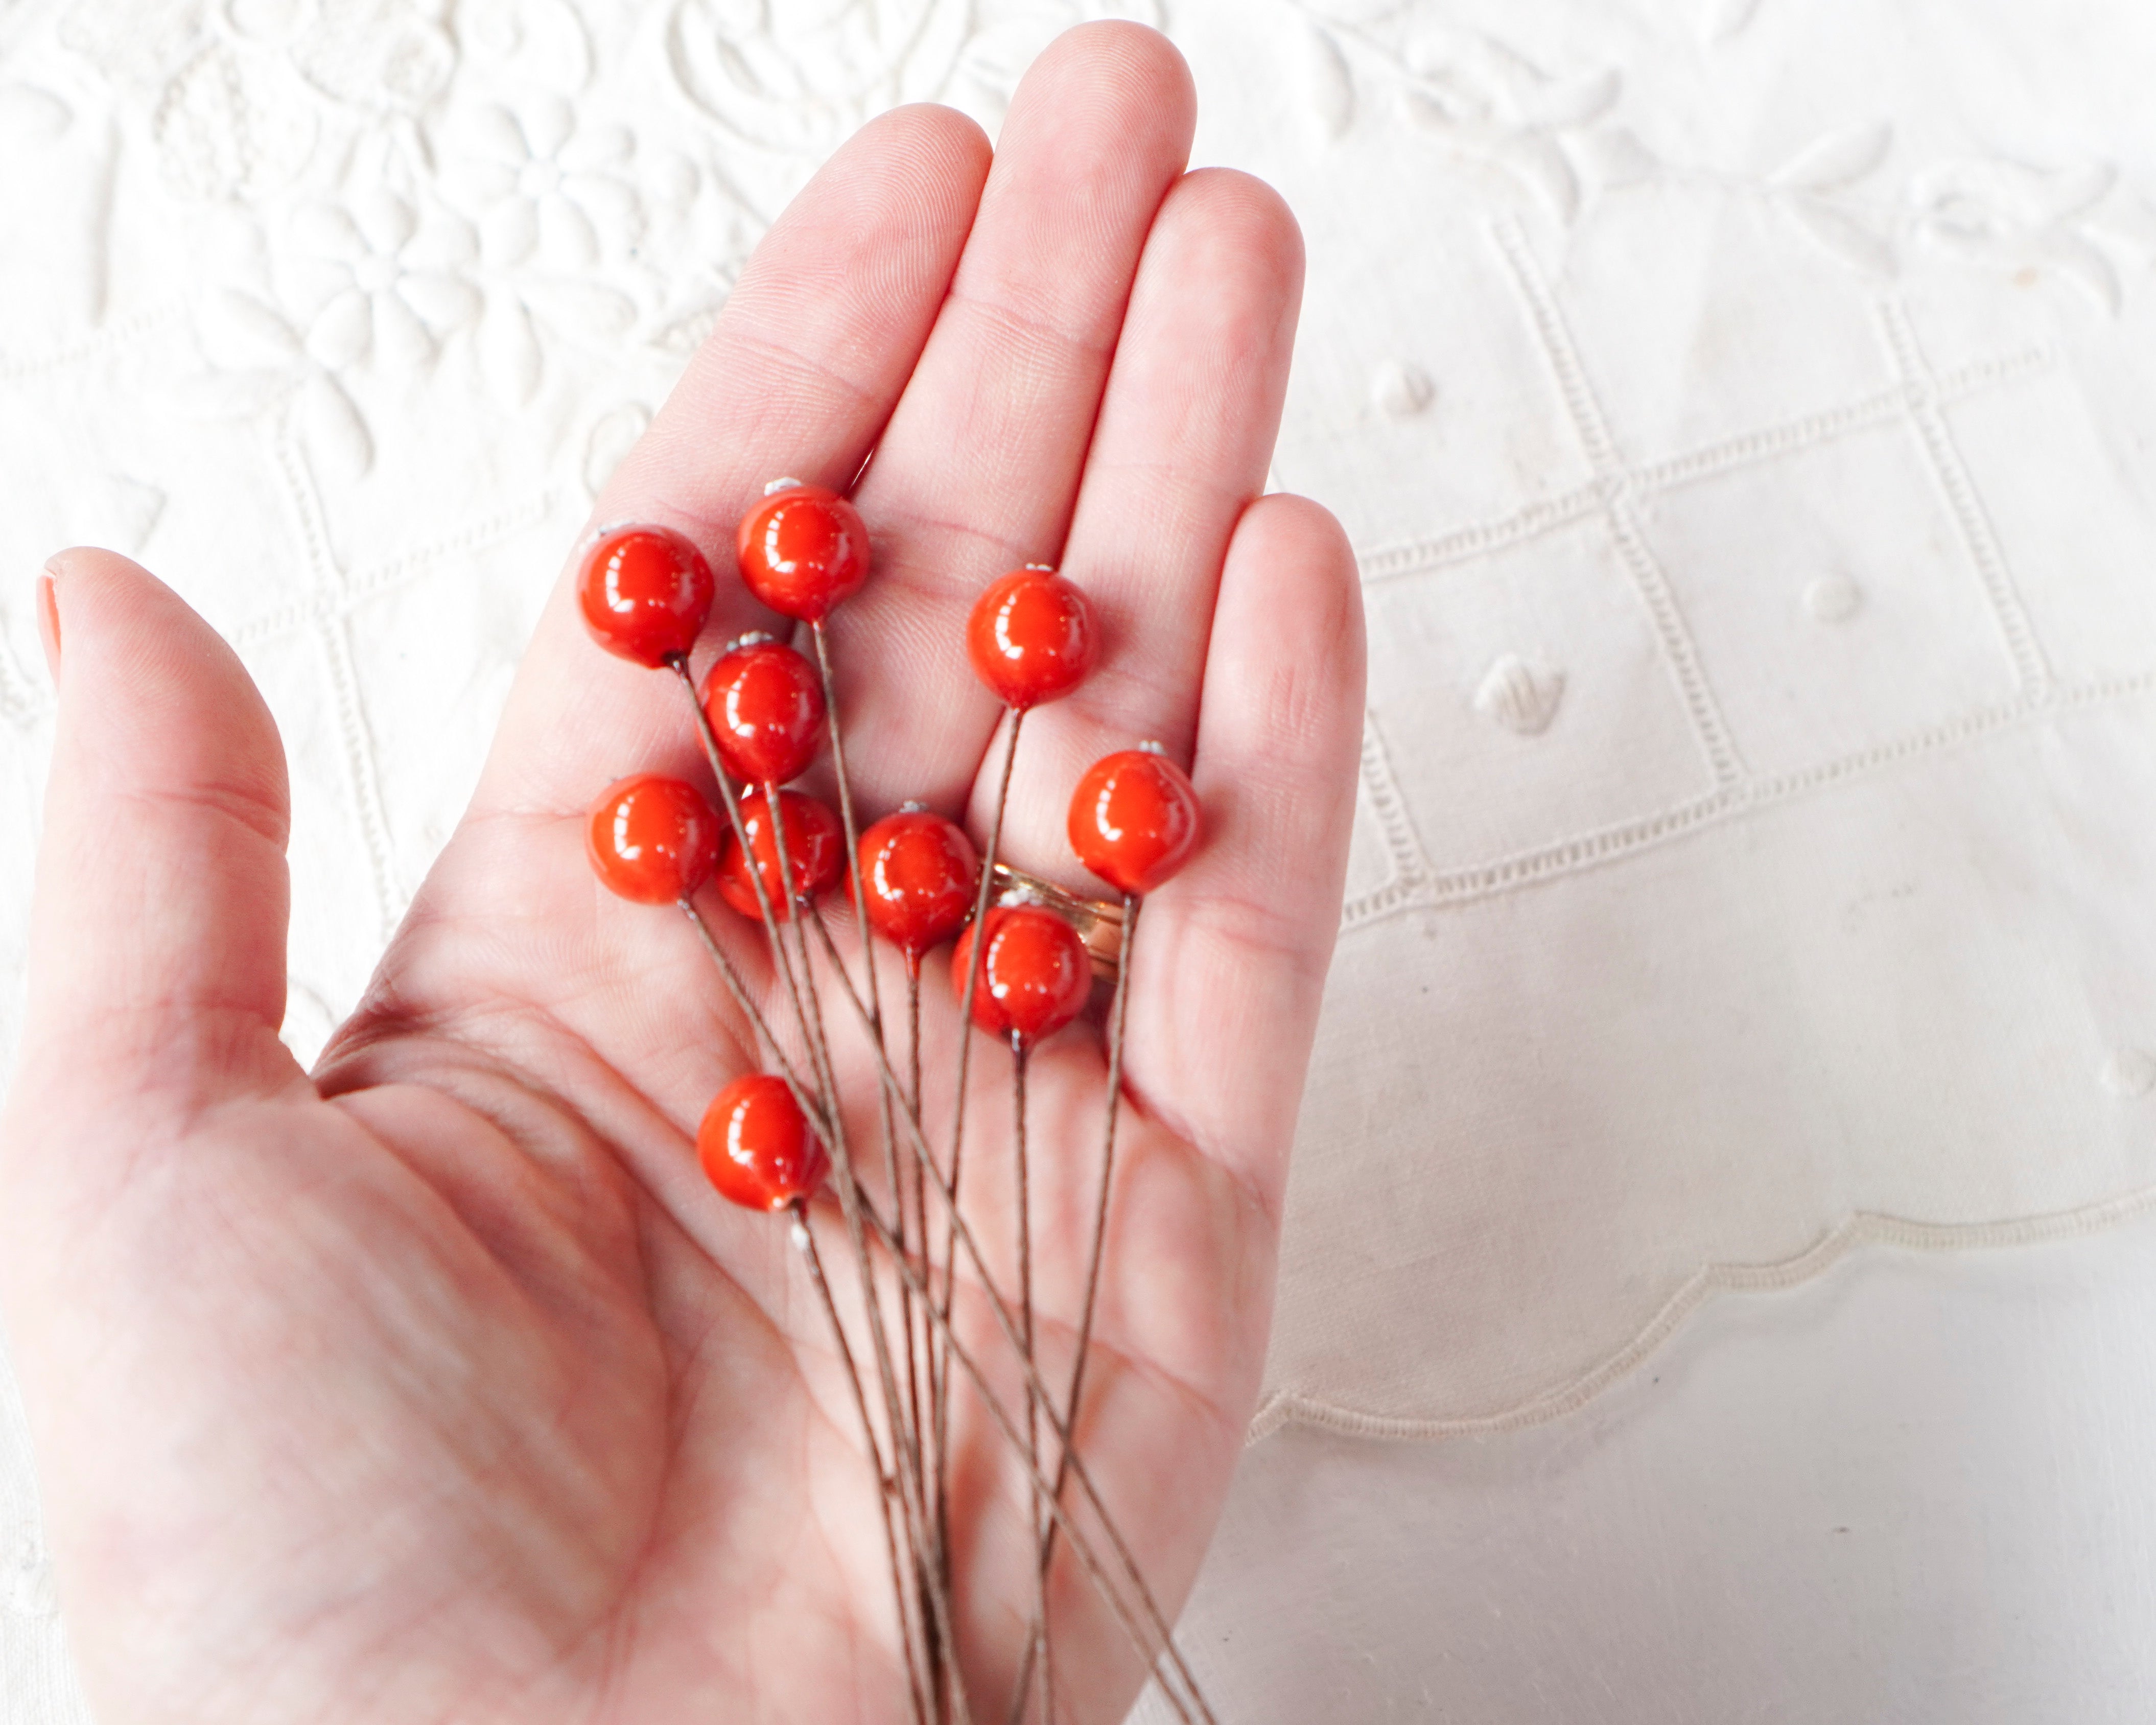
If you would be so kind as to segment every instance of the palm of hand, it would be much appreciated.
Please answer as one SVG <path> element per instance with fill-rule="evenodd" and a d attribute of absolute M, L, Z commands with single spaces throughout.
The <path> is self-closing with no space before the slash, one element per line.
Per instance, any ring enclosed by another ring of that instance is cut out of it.
<path fill-rule="evenodd" d="M 9 1329 L 28 1394 L 77 1653 L 110 1719 L 900 1717 L 905 1701 L 874 1496 L 826 1332 L 778 1222 L 726 1209 L 702 1183 L 685 1142 L 706 1101 L 758 1054 L 678 919 L 607 899 L 583 864 L 581 810 L 619 772 L 696 769 L 680 691 L 592 648 L 558 591 L 534 643 L 473 809 L 311 1081 L 283 1053 L 283 761 L 244 675 L 177 600 L 116 558 L 79 552 L 64 566 L 62 719 L 40 874 L 33 1019 L 5 1132 Z M 1147 735 L 1192 761 L 1214 832 L 1198 864 L 1149 911 L 1134 975 L 1127 1124 L 1083 1446 L 1164 1606 L 1188 1588 L 1231 1466 L 1261 1358 L 1283 1160 L 1337 909 L 1359 718 L 1360 637 L 1350 561 L 1322 512 L 1286 498 L 1260 501 L 1300 280 L 1293 224 L 1253 182 L 1180 171 L 1191 121 L 1187 76 L 1159 38 L 1108 26 L 1073 33 L 1028 76 L 991 174 L 978 132 L 941 110 L 889 116 L 847 147 L 773 230 L 703 353 L 597 512 L 680 526 L 724 561 L 728 527 L 774 473 L 844 485 L 875 448 L 855 497 L 877 536 L 878 572 L 833 625 L 855 790 L 870 815 L 914 795 L 985 824 L 996 711 L 964 671 L 958 620 L 986 578 L 1058 551 L 1108 625 L 1102 673 L 1028 724 L 1005 837 L 1014 862 L 1064 878 L 1060 808 L 1086 760 Z M 1068 1369 L 1104 1076 L 1097 1040 L 1071 1032 L 1035 1057 L 1038 1252 L 1049 1381 Z M 1030 1599 L 1022 1476 L 980 1421 L 959 1430 L 961 1638 L 983 1718 L 1001 1712 Z M 1143 1668 L 1075 1574 L 1058 1588 L 1059 1680 L 1070 1718 L 1118 1717 Z M 1002 1215 L 1007 1092 L 993 1049 L 976 1055 L 971 1201 Z M 957 1014 L 931 986 L 930 1113 Z M 707 641 L 757 621 L 746 597 L 725 591 Z M 837 1034 L 854 1098 L 874 1095 L 858 1040 Z M 737 923 L 728 936 L 754 971 L 761 936 Z"/>

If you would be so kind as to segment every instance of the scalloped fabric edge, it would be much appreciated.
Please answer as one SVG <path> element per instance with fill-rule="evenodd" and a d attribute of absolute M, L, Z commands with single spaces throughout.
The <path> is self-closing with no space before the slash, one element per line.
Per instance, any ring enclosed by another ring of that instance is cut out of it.
<path fill-rule="evenodd" d="M 1440 1419 L 1389 1415 L 1337 1404 L 1288 1389 L 1276 1389 L 1261 1401 L 1245 1430 L 1245 1448 L 1251 1447 L 1289 1425 L 1300 1425 L 1352 1435 L 1391 1440 L 1424 1440 L 1511 1431 L 1554 1421 L 1578 1409 L 1642 1364 L 1712 1295 L 1779 1291 L 1818 1279 L 1860 1245 L 1878 1245 L 1935 1254 L 2039 1245 L 2093 1234 L 2156 1210 L 2156 1184 L 2074 1209 L 2013 1219 L 1964 1224 L 1930 1223 L 1874 1212 L 1856 1212 L 1790 1259 L 1763 1264 L 1710 1264 L 1692 1273 L 1627 1344 L 1570 1381 L 1506 1408 L 1481 1414 Z"/>

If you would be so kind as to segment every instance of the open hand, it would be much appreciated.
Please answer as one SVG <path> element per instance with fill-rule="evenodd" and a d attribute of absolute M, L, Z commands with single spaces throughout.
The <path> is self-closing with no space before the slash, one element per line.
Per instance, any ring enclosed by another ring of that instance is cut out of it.
<path fill-rule="evenodd" d="M 478 793 L 349 1020 L 310 1077 L 284 1049 L 286 782 L 275 726 L 233 654 L 169 591 L 117 556 L 80 550 L 56 559 L 59 721 L 35 904 L 29 1026 L 0 1140 L 0 1296 L 28 1404 L 71 1643 L 102 1721 L 878 1721 L 903 1717 L 906 1695 L 876 1507 L 850 1400 L 783 1222 L 729 1209 L 702 1180 L 689 1143 L 705 1103 L 759 1054 L 680 917 L 609 898 L 583 860 L 583 810 L 609 779 L 644 768 L 703 776 L 679 686 L 598 650 L 559 588 L 532 642 Z M 1338 910 L 1361 719 L 1362 634 L 1353 559 L 1322 509 L 1262 491 L 1288 365 L 1301 273 L 1295 224 L 1272 193 L 1233 172 L 1184 173 L 1194 95 L 1174 50 L 1149 31 L 1101 24 L 1066 35 L 1028 74 L 996 151 L 955 112 L 903 109 L 869 125 L 818 176 L 766 238 L 711 338 L 593 515 L 680 528 L 721 574 L 709 644 L 767 620 L 731 578 L 732 526 L 776 475 L 849 488 L 875 536 L 875 572 L 832 625 L 855 788 L 866 820 L 915 797 L 985 829 L 998 711 L 965 665 L 963 619 L 988 579 L 1024 562 L 1057 562 L 1096 602 L 1106 648 L 1091 680 L 1027 723 L 1003 847 L 1013 863 L 1091 893 L 1062 841 L 1063 806 L 1088 761 L 1149 737 L 1192 768 L 1209 825 L 1199 856 L 1147 906 L 1132 974 L 1125 1127 L 1081 1450 L 1169 1612 L 1195 1574 L 1259 1385 L 1287 1149 Z M 1098 1034 L 1081 1024 L 1034 1058 L 1040 1305 L 1051 1383 L 1068 1370 L 1105 1077 Z M 978 1717 L 1000 1721 L 1033 1597 L 1024 1479 L 985 1427 L 964 1431 L 957 1610 Z M 1120 1718 L 1144 1666 L 1074 1570 L 1056 1594 L 1061 1717 Z M 999 1214 L 1008 1057 L 983 1044 L 968 1151 L 982 1213 Z M 711 915 L 765 985 L 759 930 Z M 956 1034 L 938 966 L 931 1040 Z"/>

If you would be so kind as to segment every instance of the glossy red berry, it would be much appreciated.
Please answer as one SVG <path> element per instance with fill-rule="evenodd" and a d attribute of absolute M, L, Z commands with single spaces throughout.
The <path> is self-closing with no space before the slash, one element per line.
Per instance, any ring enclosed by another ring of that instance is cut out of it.
<path fill-rule="evenodd" d="M 1074 850 L 1088 870 L 1126 896 L 1152 892 L 1180 870 L 1197 847 L 1201 832 L 1199 800 L 1188 778 L 1165 756 L 1146 748 L 1113 752 L 1094 764 L 1081 778 L 1070 807 L 1066 831 Z"/>
<path fill-rule="evenodd" d="M 737 555 L 742 579 L 758 600 L 778 613 L 803 621 L 817 622 L 862 585 L 869 571 L 870 542 L 859 511 L 837 493 L 822 486 L 795 485 L 769 495 L 744 518 L 738 531 Z"/>
<path fill-rule="evenodd" d="M 821 743 L 826 707 L 817 670 L 790 645 L 763 639 L 737 645 L 715 660 L 703 680 L 700 697 L 726 770 L 737 778 L 757 784 L 779 783 L 798 776 L 813 760 Z"/>
<path fill-rule="evenodd" d="M 988 911 L 986 944 L 973 998 L 973 1021 L 991 1034 L 1031 1045 L 1070 1022 L 1083 1009 L 1090 992 L 1093 972 L 1086 947 L 1072 924 L 1054 912 L 1033 904 L 994 906 Z M 974 932 L 969 927 L 958 941 L 953 960 L 953 990 L 963 1001 Z"/>
<path fill-rule="evenodd" d="M 958 932 L 973 911 L 979 879 L 979 859 L 966 833 L 952 820 L 925 810 L 906 810 L 885 818 L 860 834 L 860 860 L 868 921 L 877 932 L 901 949 L 911 962 Z"/>
<path fill-rule="evenodd" d="M 773 1213 L 812 1196 L 824 1178 L 828 1167 L 825 1153 L 786 1082 L 773 1075 L 751 1074 L 733 1081 L 717 1095 L 704 1115 L 697 1135 L 698 1158 L 708 1179 L 723 1197 L 746 1208 Z"/>
<path fill-rule="evenodd" d="M 1091 670 L 1096 652 L 1096 631 L 1089 603 L 1077 586 L 1050 570 L 1024 568 L 999 578 L 977 600 L 968 623 L 967 646 L 975 674 L 1009 707 L 1024 710 L 1060 697 L 1076 688 Z"/>
<path fill-rule="evenodd" d="M 741 798 L 740 818 L 773 914 L 783 922 L 792 916 L 792 899 L 815 898 L 837 884 L 845 871 L 844 839 L 838 817 L 824 803 L 791 790 L 779 792 L 787 856 L 795 889 L 790 897 L 781 891 L 778 843 L 764 793 L 757 790 Z M 728 831 L 716 876 L 719 891 L 728 905 L 747 917 L 757 918 L 760 913 L 742 849 Z"/>
<path fill-rule="evenodd" d="M 620 529 L 603 536 L 587 555 L 580 569 L 578 598 L 589 632 L 608 650 L 641 665 L 655 668 L 689 652 L 708 618 L 715 592 L 712 573 L 701 551 L 683 536 L 664 527 L 641 526 Z"/>
<path fill-rule="evenodd" d="M 639 774 L 613 783 L 593 805 L 587 830 L 588 860 L 603 885 L 622 897 L 644 903 L 670 903 L 692 894 L 712 873 L 718 858 L 722 819 L 694 787 L 682 781 L 653 774 Z"/>

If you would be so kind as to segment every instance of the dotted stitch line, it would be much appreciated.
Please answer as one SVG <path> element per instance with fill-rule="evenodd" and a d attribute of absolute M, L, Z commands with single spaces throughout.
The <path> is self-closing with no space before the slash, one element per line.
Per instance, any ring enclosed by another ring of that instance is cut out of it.
<path fill-rule="evenodd" d="M 1905 408 L 1902 391 L 1889 388 L 1834 408 L 1738 436 L 1707 449 L 1688 453 L 1640 470 L 1633 477 L 1636 493 L 1645 495 L 1698 483 L 1749 466 L 1767 465 L 1835 440 L 1892 424 Z"/>
<path fill-rule="evenodd" d="M 2005 640 L 2021 689 L 2036 695 L 2050 685 L 2051 674 L 1993 525 L 1940 405 L 1935 378 L 1903 306 L 1892 300 L 1879 302 L 1878 313 L 1894 366 L 1903 383 L 1907 412 L 1984 587 L 1994 620 Z"/>
<path fill-rule="evenodd" d="M 1400 791 L 1374 714 L 1366 713 L 1361 752 L 1361 771 L 1366 790 L 1385 842 L 1393 873 L 1392 885 L 1407 886 L 1428 880 L 1431 872 L 1425 851 Z"/>
<path fill-rule="evenodd" d="M 168 302 L 130 315 L 90 335 L 40 353 L 10 355 L 0 353 L 0 382 L 15 382 L 96 358 L 100 354 L 146 339 L 180 318 L 184 308 L 179 302 Z"/>
<path fill-rule="evenodd" d="M 367 851 L 385 937 L 393 930 L 403 901 L 395 882 L 388 826 L 371 737 L 367 731 L 346 625 L 341 614 L 333 609 L 311 619 L 329 672 L 346 767 L 352 808 Z M 331 599 L 341 592 L 342 576 L 330 552 L 317 490 L 291 436 L 289 411 L 279 419 L 273 441 L 278 466 L 299 522 L 302 542 L 320 593 Z"/>
<path fill-rule="evenodd" d="M 1630 505 L 1633 475 L 1620 458 L 1573 336 L 1517 224 L 1506 221 L 1495 228 L 1498 247 L 1528 310 L 1530 324 L 1558 382 L 1560 395 L 1598 476 L 1605 512 L 1619 556 L 1651 621 L 1673 680 L 1716 783 L 1725 787 L 1740 783 L 1746 775 L 1743 762 L 1727 728 L 1666 572 L 1656 559 Z"/>
<path fill-rule="evenodd" d="M 543 521 L 559 500 L 560 487 L 549 485 L 526 503 L 473 522 L 432 543 L 404 552 L 332 589 L 270 611 L 241 625 L 230 637 L 236 645 L 254 646 L 312 623 L 332 621 L 352 612 L 361 601 L 379 596 L 424 575 L 436 562 L 482 549 Z"/>
<path fill-rule="evenodd" d="M 1628 486 L 1636 498 L 1651 495 L 1789 457 L 1850 435 L 1890 424 L 1907 410 L 1907 388 L 1895 386 L 1848 403 L 1748 432 L 1633 470 Z M 1605 487 L 1593 482 L 1530 504 L 1513 514 L 1403 545 L 1383 547 L 1358 557 L 1360 572 L 1366 584 L 1404 579 L 1470 561 L 1548 535 L 1594 515 L 1604 506 Z M 1933 393 L 1943 404 L 1968 398 L 2055 366 L 2058 356 L 2051 349 L 2034 348 L 1976 361 L 1938 377 Z"/>
<path fill-rule="evenodd" d="M 1342 909 L 1342 932 L 1357 930 L 1411 910 L 1443 908 L 1500 894 L 1517 886 L 1554 879 L 1688 834 L 1738 814 L 1774 806 L 1864 773 L 1875 772 L 1943 749 L 2025 727 L 2056 714 L 2127 701 L 2156 689 L 2156 671 L 2054 691 L 2042 696 L 2017 699 L 1910 733 L 1849 756 L 1697 800 L 1638 821 L 1626 823 L 1469 869 L 1435 875 L 1420 882 L 1396 882 L 1353 901 Z"/>
<path fill-rule="evenodd" d="M 1591 485 L 1530 505 L 1512 516 L 1487 522 L 1473 524 L 1429 540 L 1373 552 L 1358 557 L 1362 578 L 1367 583 L 1403 579 L 1455 564 L 1477 560 L 1493 552 L 1544 536 L 1594 516 L 1604 506 L 1600 488 Z"/>

